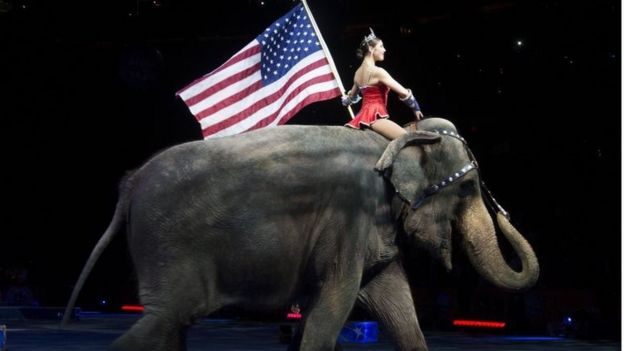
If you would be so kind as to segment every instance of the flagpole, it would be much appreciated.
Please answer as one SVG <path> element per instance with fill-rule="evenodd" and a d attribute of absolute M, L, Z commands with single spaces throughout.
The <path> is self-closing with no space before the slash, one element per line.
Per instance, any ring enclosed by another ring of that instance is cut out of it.
<path fill-rule="evenodd" d="M 314 29 L 317 35 L 322 48 L 329 63 L 330 68 L 335 77 L 342 95 L 345 91 L 345 90 L 333 60 L 320 31 L 310 10 L 307 4 L 306 0 L 301 0 L 302 2 Z M 354 118 L 354 114 L 352 110 L 351 106 L 346 106 L 352 119 Z"/>

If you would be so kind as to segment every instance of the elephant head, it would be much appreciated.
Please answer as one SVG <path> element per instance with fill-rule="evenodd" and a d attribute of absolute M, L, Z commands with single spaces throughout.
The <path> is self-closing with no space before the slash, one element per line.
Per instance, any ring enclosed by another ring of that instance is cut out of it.
<path fill-rule="evenodd" d="M 510 223 L 504 212 L 498 212 L 496 216 L 499 227 L 521 260 L 522 270 L 517 272 L 507 264 L 497 243 L 496 230 L 492 218 L 485 205 L 477 165 L 463 138 L 457 134 L 455 126 L 445 119 L 430 118 L 417 123 L 418 131 L 408 133 L 390 143 L 376 166 L 392 184 L 404 204 L 401 214 L 408 243 L 414 247 L 424 248 L 441 261 L 447 270 L 451 270 L 452 231 L 459 233 L 460 243 L 475 269 L 485 278 L 497 286 L 512 290 L 524 289 L 532 286 L 538 278 L 539 268 L 536 256 L 530 245 Z M 427 133 L 441 136 L 438 143 L 410 147 L 410 142 Z"/>

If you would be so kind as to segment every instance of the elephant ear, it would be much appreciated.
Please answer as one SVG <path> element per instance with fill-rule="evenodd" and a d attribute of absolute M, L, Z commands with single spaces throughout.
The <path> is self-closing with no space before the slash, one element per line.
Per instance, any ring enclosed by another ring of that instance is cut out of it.
<path fill-rule="evenodd" d="M 413 200 L 421 185 L 419 181 L 424 175 L 422 170 L 422 166 L 419 161 L 421 152 L 416 150 L 403 150 L 410 145 L 424 145 L 433 144 L 439 142 L 441 138 L 439 134 L 421 130 L 407 133 L 389 143 L 384 152 L 376 164 L 375 169 L 380 172 L 389 179 L 401 197 L 409 201 Z"/>
<path fill-rule="evenodd" d="M 381 172 L 386 171 L 392 164 L 403 147 L 410 145 L 415 145 L 432 144 L 440 141 L 440 135 L 436 133 L 425 131 L 416 131 L 407 133 L 389 143 L 384 152 L 376 164 L 375 169 Z"/>

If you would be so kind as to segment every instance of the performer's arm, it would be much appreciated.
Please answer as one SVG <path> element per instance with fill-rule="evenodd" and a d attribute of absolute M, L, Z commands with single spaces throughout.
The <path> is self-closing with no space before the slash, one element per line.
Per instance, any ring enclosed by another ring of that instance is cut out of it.
<path fill-rule="evenodd" d="M 403 88 L 403 86 L 390 76 L 390 74 L 382 68 L 378 68 L 377 71 L 378 79 L 392 90 L 398 94 L 401 101 L 402 101 L 412 109 L 415 115 L 417 120 L 424 118 L 420 108 L 410 89 Z"/>

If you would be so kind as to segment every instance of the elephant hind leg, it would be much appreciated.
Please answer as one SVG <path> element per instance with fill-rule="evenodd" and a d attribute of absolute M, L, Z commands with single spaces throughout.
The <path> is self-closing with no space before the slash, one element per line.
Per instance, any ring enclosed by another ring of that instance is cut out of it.
<path fill-rule="evenodd" d="M 113 345 L 108 350 L 115 351 L 186 351 L 186 332 L 189 326 L 182 326 L 179 322 L 169 320 L 153 314 L 146 314 L 139 319 L 128 331 L 114 341 Z"/>
<path fill-rule="evenodd" d="M 158 277 L 144 278 L 139 288 L 142 303 L 145 308 L 144 315 L 124 334 L 113 343 L 111 350 L 128 351 L 182 351 L 186 350 L 186 334 L 188 329 L 199 319 L 219 309 L 221 305 L 216 302 L 214 285 L 198 284 L 201 280 L 201 276 L 192 271 L 183 271 L 179 269 L 160 273 L 161 280 L 168 284 L 147 284 L 156 281 Z"/>

